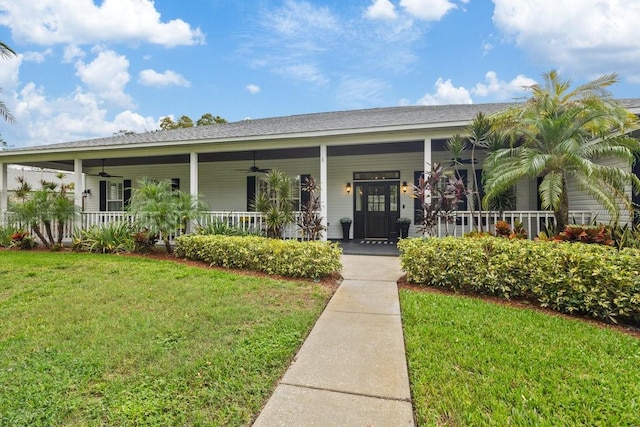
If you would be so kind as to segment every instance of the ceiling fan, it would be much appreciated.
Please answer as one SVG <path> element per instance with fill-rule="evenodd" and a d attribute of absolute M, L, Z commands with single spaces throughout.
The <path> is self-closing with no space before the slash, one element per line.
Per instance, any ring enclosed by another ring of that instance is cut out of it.
<path fill-rule="evenodd" d="M 101 159 L 102 166 L 102 170 L 99 173 L 95 174 L 91 174 L 89 175 L 96 176 L 97 176 L 105 178 L 120 178 L 123 176 L 119 176 L 108 174 L 110 173 L 105 172 L 104 167 L 105 169 L 105 159 Z"/>
<path fill-rule="evenodd" d="M 253 155 L 253 165 L 248 169 L 236 169 L 239 171 L 244 171 L 247 173 L 267 173 L 271 171 L 271 169 L 265 168 L 260 168 L 256 166 L 256 153 L 254 150 Z"/>

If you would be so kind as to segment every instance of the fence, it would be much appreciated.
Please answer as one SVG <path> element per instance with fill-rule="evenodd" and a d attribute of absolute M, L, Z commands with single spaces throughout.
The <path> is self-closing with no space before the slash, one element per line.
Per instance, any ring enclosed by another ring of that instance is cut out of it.
<path fill-rule="evenodd" d="M 244 231 L 253 231 L 257 233 L 265 233 L 265 227 L 261 213 L 253 212 L 208 211 L 204 213 L 192 224 L 188 224 L 188 231 L 194 231 L 196 227 L 222 222 L 231 227 L 238 228 Z M 125 211 L 113 211 L 109 212 L 82 212 L 76 220 L 70 220 L 65 223 L 63 231 L 63 241 L 67 242 L 71 241 L 78 228 L 87 229 L 93 226 L 103 226 L 112 223 L 121 222 L 134 223 L 134 216 Z M 298 224 L 302 213 L 296 212 L 294 223 L 286 227 L 283 231 L 283 238 L 288 239 L 300 238 L 301 234 Z M 0 224 L 13 224 L 19 227 L 25 227 L 25 225 L 11 219 L 11 213 L 5 213 L 1 218 Z M 183 230 L 176 230 L 170 237 L 171 243 L 177 237 L 183 234 Z M 52 224 L 52 232 L 55 239 L 57 239 L 57 225 Z M 42 223 L 40 228 L 44 231 Z"/>
<path fill-rule="evenodd" d="M 530 239 L 534 238 L 549 225 L 555 223 L 553 212 L 549 211 L 506 211 L 502 212 L 494 211 L 473 212 L 469 211 L 456 212 L 455 218 L 450 222 L 445 221 L 443 218 L 439 218 L 435 233 L 438 237 L 449 236 L 454 236 L 458 237 L 475 230 L 481 230 L 491 232 L 495 232 L 495 224 L 501 220 L 505 221 L 513 227 L 516 220 L 521 221 Z M 584 224 L 589 224 L 595 217 L 594 212 L 588 211 L 569 211 L 569 223 Z"/>
<path fill-rule="evenodd" d="M 548 211 L 507 211 L 503 212 L 491 211 L 477 212 L 459 211 L 451 223 L 440 218 L 435 231 L 436 236 L 462 236 L 466 233 L 480 229 L 480 223 L 484 231 L 494 232 L 496 223 L 501 219 L 513 226 L 516 220 L 521 221 L 530 238 L 534 238 L 549 224 L 554 222 L 553 213 Z M 230 226 L 239 228 L 245 231 L 265 232 L 265 227 L 261 212 L 249 212 L 210 211 L 202 214 L 190 227 L 207 225 L 222 222 Z M 70 220 L 65 224 L 63 232 L 63 241 L 70 242 L 78 225 L 83 229 L 124 221 L 132 224 L 135 218 L 127 212 L 83 212 L 77 220 Z M 589 224 L 596 216 L 592 211 L 570 211 L 569 215 L 570 223 Z M 286 227 L 283 233 L 284 239 L 295 239 L 301 237 L 301 231 L 297 225 L 300 221 L 301 213 L 297 212 L 293 223 Z M 2 224 L 12 223 L 9 212 L 0 217 Z M 171 237 L 172 244 L 175 237 L 183 234 L 181 230 L 177 230 Z M 57 238 L 57 225 L 51 228 L 55 238 Z"/>

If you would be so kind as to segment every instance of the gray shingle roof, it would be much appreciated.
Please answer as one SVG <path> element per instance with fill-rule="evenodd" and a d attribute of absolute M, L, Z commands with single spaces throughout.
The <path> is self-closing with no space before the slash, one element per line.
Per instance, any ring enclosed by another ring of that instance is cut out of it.
<path fill-rule="evenodd" d="M 341 132 L 364 131 L 389 127 L 400 127 L 443 124 L 470 121 L 478 112 L 493 113 L 504 109 L 516 104 L 498 103 L 500 104 L 484 104 L 394 107 L 306 114 L 258 119 L 251 119 L 235 122 L 182 129 L 149 132 L 122 136 L 117 136 L 12 149 L 11 151 L 64 148 L 87 148 L 101 146 L 110 146 L 151 143 L 201 141 L 210 141 L 249 138 L 264 136 L 270 137 L 328 132 Z"/>
<path fill-rule="evenodd" d="M 151 143 L 176 143 L 194 141 L 219 141 L 261 137 L 285 137 L 293 134 L 300 135 L 332 132 L 341 133 L 365 132 L 384 128 L 431 127 L 439 125 L 445 126 L 452 123 L 469 122 L 480 112 L 491 114 L 518 105 L 515 103 L 495 103 L 491 104 L 479 104 L 393 107 L 317 113 L 258 119 L 252 119 L 236 122 L 189 128 L 164 131 L 157 131 L 121 136 L 117 136 L 13 149 L 6 151 L 13 152 L 24 150 L 88 148 L 102 146 L 118 146 Z M 624 99 L 619 101 L 622 105 L 636 113 L 640 113 L 640 99 Z"/>

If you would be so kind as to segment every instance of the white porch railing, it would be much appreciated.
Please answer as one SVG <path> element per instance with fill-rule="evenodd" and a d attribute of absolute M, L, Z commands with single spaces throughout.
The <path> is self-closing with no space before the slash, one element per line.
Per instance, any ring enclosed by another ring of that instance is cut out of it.
<path fill-rule="evenodd" d="M 258 212 L 218 211 L 209 211 L 204 213 L 195 221 L 198 226 L 204 226 L 219 222 L 223 222 L 229 226 L 241 229 L 245 231 L 265 232 L 265 228 L 262 219 L 262 214 Z M 111 222 L 122 221 L 133 223 L 134 219 L 132 215 L 127 212 L 82 212 L 82 227 L 87 228 L 93 225 L 98 225 L 107 224 Z M 292 239 L 300 237 L 300 231 L 296 224 L 298 223 L 301 216 L 301 212 L 296 212 L 295 217 L 295 222 L 284 229 L 283 236 L 286 239 Z M 183 233 L 178 229 L 172 237 L 171 242 L 176 237 Z"/>
<path fill-rule="evenodd" d="M 516 220 L 521 221 L 529 239 L 533 239 L 538 235 L 540 231 L 544 231 L 546 225 L 554 221 L 554 217 L 553 212 L 547 211 L 507 211 L 503 212 L 493 211 L 474 212 L 468 211 L 460 211 L 453 222 L 448 223 L 441 218 L 439 218 L 436 230 L 437 237 L 454 236 L 458 237 L 475 230 L 480 230 L 481 223 L 483 231 L 494 233 L 496 223 L 501 220 L 505 221 L 513 227 Z M 595 213 L 590 211 L 569 211 L 569 223 L 584 224 L 590 224 L 595 217 Z"/>
<path fill-rule="evenodd" d="M 515 220 L 521 221 L 530 239 L 535 238 L 539 232 L 544 230 L 545 225 L 553 220 L 553 213 L 548 211 L 507 211 L 502 213 L 495 211 L 485 211 L 481 214 L 477 212 L 464 211 L 458 212 L 454 222 L 448 223 L 440 219 L 435 231 L 438 237 L 451 236 L 459 237 L 474 230 L 479 230 L 479 225 L 482 221 L 483 231 L 495 232 L 495 224 L 501 219 L 514 226 Z M 265 231 L 261 213 L 256 212 L 224 211 L 210 211 L 205 213 L 195 222 L 203 227 L 216 222 L 223 222 L 230 226 L 239 228 L 246 231 Z M 127 212 L 119 212 L 83 212 L 77 221 L 71 220 L 66 223 L 64 229 L 63 240 L 67 242 L 71 241 L 77 226 L 86 229 L 94 225 L 104 225 L 115 222 L 125 221 L 131 223 L 134 217 Z M 588 224 L 596 217 L 596 213 L 591 211 L 569 211 L 569 223 Z M 297 225 L 301 215 L 299 211 L 296 215 L 296 221 L 285 229 L 283 235 L 284 239 L 293 239 L 301 237 L 301 231 Z M 11 222 L 10 213 L 4 213 L 0 218 L 2 224 L 7 224 Z M 57 238 L 57 227 L 53 225 L 52 230 L 55 238 Z M 182 233 L 178 230 L 172 237 L 171 241 Z"/>

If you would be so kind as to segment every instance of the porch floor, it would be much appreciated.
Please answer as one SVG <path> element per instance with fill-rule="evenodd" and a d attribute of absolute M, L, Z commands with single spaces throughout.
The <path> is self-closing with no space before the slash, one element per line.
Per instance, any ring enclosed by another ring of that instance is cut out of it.
<path fill-rule="evenodd" d="M 335 240 L 343 250 L 343 254 L 348 255 L 362 255 L 385 256 L 399 256 L 399 251 L 397 245 L 388 241 L 382 241 L 359 239 L 353 239 L 348 241 Z"/>

